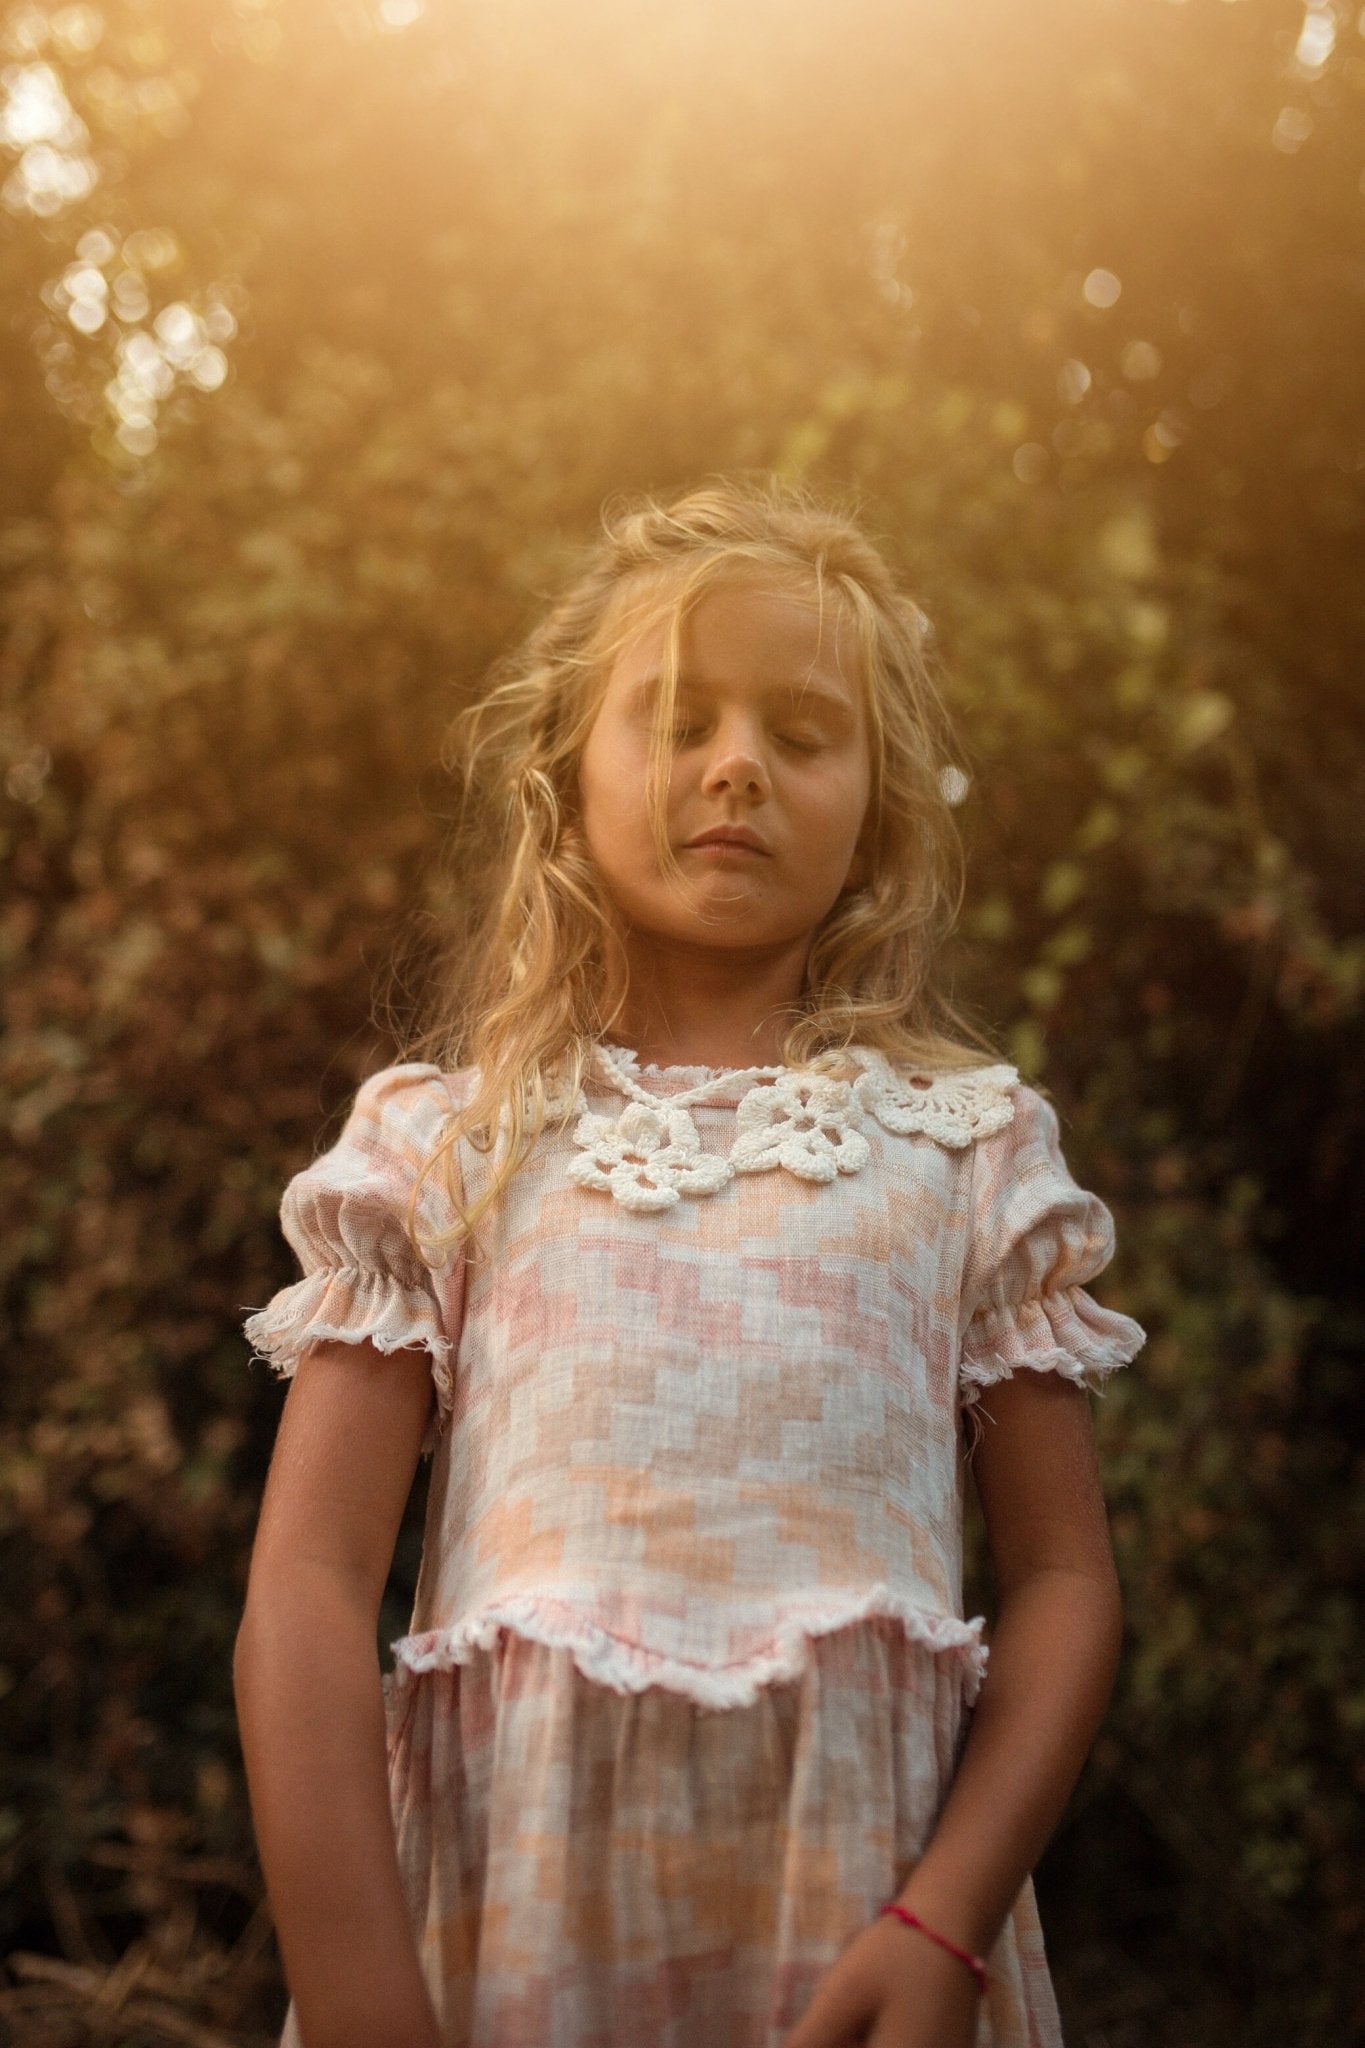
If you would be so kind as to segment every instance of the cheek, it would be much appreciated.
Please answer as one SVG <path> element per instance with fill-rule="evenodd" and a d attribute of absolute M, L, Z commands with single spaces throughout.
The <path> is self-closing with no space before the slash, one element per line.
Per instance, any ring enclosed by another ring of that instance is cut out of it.
<path fill-rule="evenodd" d="M 828 792 L 819 808 L 820 840 L 828 855 L 851 859 L 862 838 L 870 804 L 870 788 L 867 776 L 855 768 L 833 789 Z"/>
<path fill-rule="evenodd" d="M 580 808 L 584 833 L 591 851 L 605 855 L 624 838 L 634 838 L 642 829 L 649 830 L 644 796 L 644 771 L 628 738 L 598 726 L 592 730 L 580 761 L 578 780 Z"/>
<path fill-rule="evenodd" d="M 580 802 L 585 819 L 592 813 L 598 813 L 610 808 L 613 789 L 619 786 L 619 775 L 613 772 L 613 733 L 600 717 L 590 731 L 579 760 L 578 783 Z"/>

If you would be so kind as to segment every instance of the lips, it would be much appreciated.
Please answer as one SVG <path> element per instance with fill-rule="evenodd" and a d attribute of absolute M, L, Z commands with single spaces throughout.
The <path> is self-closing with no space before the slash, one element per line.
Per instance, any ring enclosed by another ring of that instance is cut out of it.
<path fill-rule="evenodd" d="M 749 828 L 738 826 L 718 826 L 698 835 L 687 843 L 688 849 L 714 848 L 718 850 L 730 850 L 745 851 L 766 856 L 770 851 L 761 838 Z"/>

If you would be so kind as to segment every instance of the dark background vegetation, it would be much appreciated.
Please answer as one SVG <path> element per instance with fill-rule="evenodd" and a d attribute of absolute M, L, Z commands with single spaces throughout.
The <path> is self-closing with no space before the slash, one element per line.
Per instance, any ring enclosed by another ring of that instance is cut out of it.
<path fill-rule="evenodd" d="M 1131 1632 L 1111 1716 L 1038 1882 L 1070 2048 L 1338 2047 L 1362 2037 L 1362 1288 L 1365 357 L 1365 37 L 1353 6 L 1284 0 L 653 0 L 110 0 L 0 8 L 0 850 L 2 1208 L 0 2030 L 20 2045 L 260 2042 L 278 2025 L 281 1993 L 253 1858 L 230 1700 L 229 1654 L 280 1393 L 238 1327 L 294 1270 L 276 1225 L 279 1195 L 392 1045 L 381 1003 L 389 962 L 452 906 L 441 735 L 497 650 L 531 621 L 614 489 L 672 489 L 741 465 L 850 486 L 933 621 L 964 737 L 973 882 L 955 984 L 1062 1109 L 1068 1157 L 1117 1213 L 1121 1256 L 1098 1290 L 1149 1328 L 1149 1348 L 1096 1407 Z M 396 1630 L 415 1559 L 410 1530 L 392 1594 Z"/>

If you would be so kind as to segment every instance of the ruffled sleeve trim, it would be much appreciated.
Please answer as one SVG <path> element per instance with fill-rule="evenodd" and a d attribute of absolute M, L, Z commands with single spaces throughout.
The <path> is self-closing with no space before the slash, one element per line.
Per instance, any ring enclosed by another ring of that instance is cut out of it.
<path fill-rule="evenodd" d="M 422 1448 L 431 1451 L 452 1410 L 454 1341 L 448 1319 L 463 1307 L 463 1254 L 442 1289 L 406 1234 L 406 1210 L 416 1178 L 457 1101 L 440 1069 L 420 1062 L 386 1069 L 362 1084 L 337 1143 L 288 1183 L 280 1208 L 281 1226 L 303 1269 L 303 1276 L 250 1314 L 242 1327 L 255 1355 L 285 1379 L 292 1376 L 310 1347 L 326 1342 L 370 1343 L 384 1356 L 405 1350 L 424 1350 L 430 1359 L 436 1406 Z M 431 1235 L 450 1229 L 454 1213 L 436 1169 L 423 1183 L 416 1211 L 420 1230 Z"/>
<path fill-rule="evenodd" d="M 1100 1305 L 1085 1288 L 1111 1261 L 1115 1247 L 1114 1218 L 1099 1197 L 1076 1184 L 1063 1154 L 1057 1112 L 1035 1089 L 1017 1084 L 1013 1123 L 978 1146 L 974 1161 L 972 1241 L 963 1282 L 963 1324 L 958 1376 L 960 1406 L 975 1406 L 982 1390 L 1022 1371 L 1051 1372 L 1099 1394 L 1111 1372 L 1130 1363 L 1146 1342 L 1146 1331 L 1131 1317 Z"/>
<path fill-rule="evenodd" d="M 1100 1394 L 1110 1373 L 1130 1363 L 1146 1342 L 1146 1332 L 1133 1318 L 1101 1306 L 1078 1284 L 1014 1303 L 984 1307 L 973 1317 L 964 1342 L 959 1375 L 963 1407 L 975 1405 L 982 1389 L 1024 1370 L 1053 1372 Z"/>
<path fill-rule="evenodd" d="M 253 1314 L 242 1327 L 254 1353 L 283 1377 L 291 1377 L 309 1346 L 322 1342 L 372 1343 L 385 1356 L 404 1349 L 426 1349 L 431 1359 L 438 1400 L 443 1415 L 449 1409 L 453 1394 L 449 1366 L 452 1346 L 441 1330 L 435 1305 L 423 1288 L 405 1285 L 391 1274 L 350 1266 L 321 1270 L 280 1291 L 265 1308 Z"/>

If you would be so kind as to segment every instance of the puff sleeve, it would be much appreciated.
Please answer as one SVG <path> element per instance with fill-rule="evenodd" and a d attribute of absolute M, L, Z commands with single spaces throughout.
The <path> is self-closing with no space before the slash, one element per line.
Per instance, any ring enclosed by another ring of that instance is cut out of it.
<path fill-rule="evenodd" d="M 1021 1083 L 1012 1091 L 1016 1112 L 1011 1123 L 975 1148 L 972 1235 L 963 1278 L 959 1400 L 964 1409 L 974 1405 L 985 1388 L 1023 1369 L 1054 1372 L 1099 1392 L 1110 1372 L 1132 1361 L 1146 1340 L 1146 1333 L 1134 1319 L 1099 1305 L 1084 1287 L 1111 1262 L 1115 1246 L 1113 1218 L 1102 1200 L 1077 1185 L 1061 1153 L 1057 1113 L 1036 1091 Z"/>
<path fill-rule="evenodd" d="M 460 1248 L 446 1272 L 435 1272 L 419 1257 L 406 1233 L 405 1220 L 412 1187 L 455 1105 L 440 1069 L 418 1062 L 385 1069 L 361 1084 L 337 1142 L 287 1184 L 279 1210 L 283 1233 L 299 1260 L 304 1276 L 250 1315 L 242 1327 L 254 1353 L 289 1378 L 310 1344 L 332 1340 L 358 1344 L 368 1338 L 383 1355 L 414 1347 L 428 1352 L 437 1399 L 436 1417 L 425 1448 L 430 1449 L 449 1413 L 452 1399 L 451 1364 L 463 1304 L 464 1256 Z M 439 1169 L 424 1180 L 417 1213 L 423 1234 L 448 1231 L 458 1219 Z"/>

